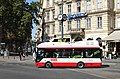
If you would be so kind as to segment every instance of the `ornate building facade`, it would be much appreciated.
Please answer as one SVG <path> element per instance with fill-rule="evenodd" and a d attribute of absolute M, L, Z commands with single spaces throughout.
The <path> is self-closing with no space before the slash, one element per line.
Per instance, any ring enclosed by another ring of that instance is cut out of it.
<path fill-rule="evenodd" d="M 43 8 L 44 8 L 46 13 L 45 18 L 45 24 L 46 31 L 49 35 L 52 38 L 55 34 L 57 37 L 61 37 L 61 23 L 59 22 L 57 18 L 60 13 L 61 15 L 62 9 L 62 1 L 63 1 L 63 14 L 67 14 L 68 18 L 67 20 L 63 22 L 63 31 L 64 37 L 71 37 L 73 41 L 74 40 L 84 40 L 91 39 L 95 40 L 99 38 L 104 39 L 110 33 L 113 28 L 115 28 L 115 20 L 117 17 L 115 16 L 115 12 L 116 8 L 114 6 L 115 3 L 117 4 L 118 3 L 113 0 L 44 0 L 43 4 Z"/>
<path fill-rule="evenodd" d="M 64 37 L 69 37 L 73 40 L 71 41 L 88 40 L 98 40 L 100 39 L 103 43 L 104 41 L 104 45 L 106 45 L 106 42 L 110 42 L 111 44 L 110 40 L 106 39 L 108 40 L 104 39 L 107 37 L 113 32 L 117 29 L 117 31 L 120 27 L 120 0 L 41 0 L 43 1 L 43 5 L 42 8 L 45 9 L 45 15 L 44 20 L 45 18 L 45 23 L 44 28 L 46 33 L 50 38 L 50 39 L 54 37 L 55 36 L 59 38 L 61 38 L 62 34 L 62 29 Z M 67 20 L 63 22 L 62 26 L 61 23 L 58 19 L 58 15 L 60 14 L 66 14 L 67 16 Z M 119 44 L 120 42 L 117 42 L 116 45 L 119 45 L 117 46 L 117 51 L 120 51 L 119 47 L 120 48 Z M 115 47 L 115 44 L 115 43 L 111 45 L 114 47 Z M 115 50 L 112 47 L 111 51 Z M 37 28 L 41 28 L 39 25 Z M 63 26 L 63 29 L 60 28 Z M 120 39 L 116 40 L 119 41 Z M 110 44 L 109 46 L 111 46 Z"/>

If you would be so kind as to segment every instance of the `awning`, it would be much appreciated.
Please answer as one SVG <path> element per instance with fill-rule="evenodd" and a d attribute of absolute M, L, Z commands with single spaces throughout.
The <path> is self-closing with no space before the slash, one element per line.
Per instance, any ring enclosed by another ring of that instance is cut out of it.
<path fill-rule="evenodd" d="M 102 40 L 111 41 L 120 41 L 120 30 L 116 30 L 114 31 L 109 35 Z"/>

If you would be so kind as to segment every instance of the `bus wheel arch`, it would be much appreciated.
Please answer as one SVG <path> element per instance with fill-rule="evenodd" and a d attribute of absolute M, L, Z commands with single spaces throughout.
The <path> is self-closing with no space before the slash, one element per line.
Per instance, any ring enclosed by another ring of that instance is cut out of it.
<path fill-rule="evenodd" d="M 49 61 L 48 60 L 45 64 L 46 69 L 47 68 L 51 68 L 52 67 L 52 63 Z"/>
<path fill-rule="evenodd" d="M 84 63 L 80 61 L 80 62 L 77 63 L 77 67 L 81 69 L 85 67 L 85 64 Z"/>

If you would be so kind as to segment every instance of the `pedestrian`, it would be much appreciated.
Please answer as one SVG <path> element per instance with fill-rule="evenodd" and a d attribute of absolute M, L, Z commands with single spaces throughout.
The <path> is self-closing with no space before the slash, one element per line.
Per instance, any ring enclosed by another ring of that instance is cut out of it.
<path fill-rule="evenodd" d="M 36 59 L 36 49 L 34 47 L 33 54 L 33 61 L 37 60 Z"/>
<path fill-rule="evenodd" d="M 22 59 L 22 53 L 20 51 L 19 54 L 20 62 Z"/>
<path fill-rule="evenodd" d="M 21 47 L 18 47 L 18 49 L 20 61 L 22 60 L 22 54 Z"/>
<path fill-rule="evenodd" d="M 33 55 L 33 61 L 37 60 L 36 59 L 36 54 L 34 50 Z"/>
<path fill-rule="evenodd" d="M 4 50 L 2 49 L 1 51 L 1 55 L 3 55 L 4 54 Z"/>

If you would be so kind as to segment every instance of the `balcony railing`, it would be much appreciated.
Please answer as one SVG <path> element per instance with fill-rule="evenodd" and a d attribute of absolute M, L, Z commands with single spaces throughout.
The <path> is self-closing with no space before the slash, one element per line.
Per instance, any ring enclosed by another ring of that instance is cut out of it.
<path fill-rule="evenodd" d="M 84 28 L 73 28 L 67 31 L 69 32 L 67 33 L 71 34 L 75 34 L 82 33 L 83 35 L 84 31 Z"/>
<path fill-rule="evenodd" d="M 68 3 L 73 1 L 71 0 L 59 0 L 57 2 L 58 4 L 62 4 L 62 2 L 63 1 L 63 3 Z"/>

